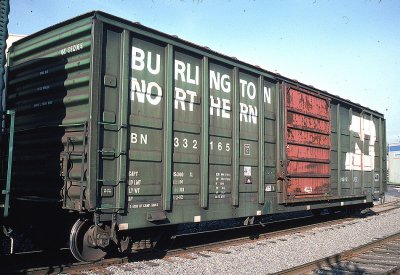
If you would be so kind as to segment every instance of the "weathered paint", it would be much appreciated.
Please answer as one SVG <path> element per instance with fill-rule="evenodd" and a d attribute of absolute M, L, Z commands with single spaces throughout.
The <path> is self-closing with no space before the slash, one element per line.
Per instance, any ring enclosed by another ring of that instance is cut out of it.
<path fill-rule="evenodd" d="M 332 170 L 331 193 L 338 196 L 364 194 L 374 194 L 376 197 L 386 189 L 386 166 L 385 155 L 382 150 L 385 146 L 385 134 L 380 124 L 380 118 L 367 109 L 349 108 L 346 104 L 332 101 L 332 130 L 331 135 L 332 151 L 331 166 Z M 373 154 L 375 160 L 372 162 Z"/>
<path fill-rule="evenodd" d="M 351 118 L 351 122 L 349 130 L 357 134 L 360 140 L 354 143 L 354 151 L 348 152 L 346 154 L 346 158 L 345 163 L 346 169 L 352 170 L 365 171 L 370 171 L 374 169 L 375 165 L 375 145 L 377 130 L 374 121 L 364 117 L 353 114 Z"/>
<path fill-rule="evenodd" d="M 293 143 L 291 144 L 307 145 L 319 147 L 324 148 L 330 148 L 330 139 L 328 135 L 323 135 L 316 133 L 304 131 L 296 129 L 288 129 L 287 136 L 288 142 Z"/>
<path fill-rule="evenodd" d="M 329 176 L 330 172 L 330 165 L 327 163 L 316 163 L 297 161 L 290 161 L 288 165 L 288 173 L 292 175 L 322 175 Z"/>
<path fill-rule="evenodd" d="M 318 133 L 329 134 L 330 129 L 330 125 L 329 121 L 322 120 L 317 118 L 307 116 L 306 114 L 300 114 L 291 112 L 289 108 L 288 110 L 287 119 L 287 125 L 292 128 L 295 128 L 306 131 L 310 131 Z"/>
<path fill-rule="evenodd" d="M 316 162 L 329 162 L 329 153 L 330 153 L 329 149 L 325 149 L 306 146 L 296 145 L 288 145 L 287 148 L 287 156 L 289 160 L 305 160 L 311 162 L 315 161 Z"/>
<path fill-rule="evenodd" d="M 287 109 L 291 109 L 306 115 L 313 116 L 327 120 L 329 120 L 330 116 L 329 111 L 329 102 L 326 98 L 322 98 L 321 96 L 309 94 L 295 89 L 290 88 L 287 93 Z"/>
<path fill-rule="evenodd" d="M 302 91 L 289 87 L 286 94 L 286 113 L 287 117 L 286 128 L 286 155 L 289 162 L 287 169 L 288 177 L 288 181 L 286 193 L 291 198 L 303 198 L 306 196 L 316 196 L 324 194 L 328 194 L 330 182 L 330 111 L 329 100 L 319 95 L 303 90 Z"/>
<path fill-rule="evenodd" d="M 300 197 L 302 198 L 307 197 L 313 197 L 321 195 L 327 195 L 329 191 L 330 183 L 329 178 L 291 178 L 288 184 L 287 191 L 290 197 Z"/>

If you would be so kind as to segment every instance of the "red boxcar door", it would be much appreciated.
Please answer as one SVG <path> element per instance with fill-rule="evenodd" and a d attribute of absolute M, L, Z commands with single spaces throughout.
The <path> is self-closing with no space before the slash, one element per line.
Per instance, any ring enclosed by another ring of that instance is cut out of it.
<path fill-rule="evenodd" d="M 288 181 L 286 193 L 289 199 L 298 198 L 311 198 L 325 195 L 329 193 L 330 185 L 330 120 L 330 102 L 326 97 L 300 89 L 296 89 L 289 87 L 286 91 L 285 101 L 286 113 L 286 154 L 288 162 L 287 173 Z"/>

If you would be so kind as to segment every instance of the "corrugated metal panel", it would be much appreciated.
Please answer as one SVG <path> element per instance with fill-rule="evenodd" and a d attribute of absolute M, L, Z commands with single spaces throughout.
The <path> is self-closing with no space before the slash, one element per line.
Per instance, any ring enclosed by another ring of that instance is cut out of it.
<path fill-rule="evenodd" d="M 328 194 L 330 185 L 330 133 L 331 129 L 330 118 L 330 107 L 329 100 L 319 95 L 305 91 L 292 88 L 288 88 L 286 94 L 286 144 L 286 156 L 289 161 L 287 169 L 288 182 L 286 193 L 291 198 L 296 198 L 313 197 Z"/>
<path fill-rule="evenodd" d="M 82 162 L 85 141 L 84 130 L 89 119 L 89 94 L 91 46 L 91 19 L 86 19 L 36 36 L 25 38 L 10 49 L 10 64 L 7 100 L 7 108 L 16 110 L 15 137 L 15 154 L 13 171 L 12 194 L 14 199 L 35 200 L 49 200 L 56 201 L 60 200 L 60 190 L 64 187 L 69 190 L 69 198 L 73 200 L 80 197 L 80 190 L 76 186 L 85 177 L 86 164 Z M 67 179 L 67 185 L 63 186 L 63 177 Z M 59 165 L 64 162 L 64 171 Z"/>

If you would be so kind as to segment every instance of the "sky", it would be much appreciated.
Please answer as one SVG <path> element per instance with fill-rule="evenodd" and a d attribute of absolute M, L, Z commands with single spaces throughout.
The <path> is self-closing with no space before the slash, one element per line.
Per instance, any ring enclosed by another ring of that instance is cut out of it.
<path fill-rule="evenodd" d="M 252 0 L 237 1 L 233 0 L 112 0 L 65 0 L 61 1 L 17 0 L 10 0 L 11 9 L 10 13 L 9 34 L 30 34 L 62 21 L 92 10 L 100 10 L 182 38 L 246 62 L 283 75 L 360 104 L 384 114 L 387 121 L 387 143 L 400 142 L 400 0 L 355 0 L 351 1 L 305 0 L 276 0 L 272 1 Z"/>

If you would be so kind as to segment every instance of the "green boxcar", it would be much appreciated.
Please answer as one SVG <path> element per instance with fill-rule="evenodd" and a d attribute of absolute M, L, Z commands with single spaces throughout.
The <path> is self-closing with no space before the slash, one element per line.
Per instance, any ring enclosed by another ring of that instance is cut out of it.
<path fill-rule="evenodd" d="M 128 242 L 140 242 L 141 238 L 152 239 L 168 225 L 243 217 L 253 217 L 276 213 L 357 205 L 363 207 L 370 205 L 373 199 L 381 197 L 386 188 L 385 121 L 382 114 L 306 85 L 155 30 L 100 12 L 91 12 L 51 27 L 16 42 L 10 50 L 7 109 L 16 111 L 13 171 L 10 215 L 21 213 L 19 202 L 54 203 L 55 207 L 67 209 L 82 215 L 73 227 L 70 242 L 73 255 L 81 260 L 95 260 L 104 256 L 110 242 L 114 241 L 122 248 Z M 94 237 L 87 241 L 90 234 Z"/>

